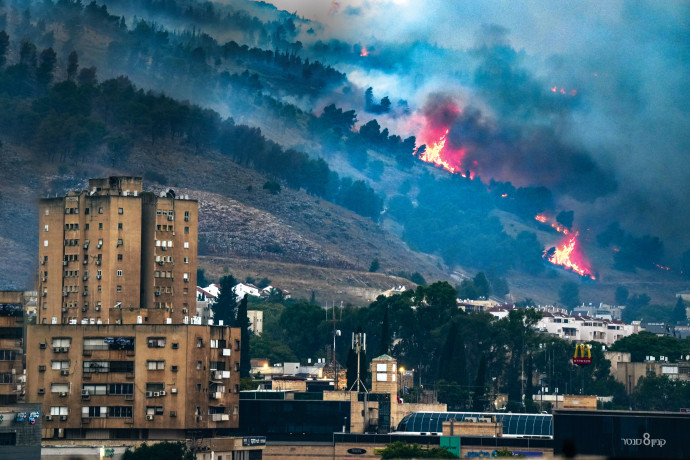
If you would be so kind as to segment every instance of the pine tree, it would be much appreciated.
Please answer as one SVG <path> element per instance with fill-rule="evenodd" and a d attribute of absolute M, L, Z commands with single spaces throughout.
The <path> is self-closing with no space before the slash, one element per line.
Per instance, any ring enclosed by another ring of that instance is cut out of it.
<path fill-rule="evenodd" d="M 240 378 L 245 378 L 250 376 L 251 362 L 250 364 L 249 335 L 249 322 L 247 312 L 247 308 L 248 298 L 246 293 L 238 307 L 235 325 L 240 328 L 241 332 L 240 373 Z"/>
<path fill-rule="evenodd" d="M 671 321 L 677 324 L 684 321 L 688 321 L 686 307 L 683 300 L 681 296 L 678 297 L 676 304 L 672 312 Z"/>
<path fill-rule="evenodd" d="M 236 279 L 231 275 L 223 277 L 220 281 L 220 292 L 218 298 L 213 306 L 214 318 L 217 322 L 222 320 L 226 326 L 234 326 L 237 306 L 236 296 L 233 288 L 238 284 Z"/>
<path fill-rule="evenodd" d="M 483 411 L 485 406 L 484 395 L 485 395 L 486 377 L 486 371 L 487 365 L 486 360 L 486 356 L 482 355 L 475 383 L 473 406 L 472 411 Z"/>
<path fill-rule="evenodd" d="M 388 308 L 386 305 L 384 308 L 384 315 L 382 324 L 381 337 L 381 354 L 388 354 L 389 352 L 390 337 L 389 328 L 389 319 Z"/>

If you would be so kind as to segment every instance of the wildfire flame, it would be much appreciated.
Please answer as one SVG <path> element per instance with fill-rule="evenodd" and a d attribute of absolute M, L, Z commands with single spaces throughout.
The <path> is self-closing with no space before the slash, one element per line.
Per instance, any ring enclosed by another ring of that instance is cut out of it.
<path fill-rule="evenodd" d="M 577 95 L 577 90 L 573 89 L 574 90 L 567 91 L 566 89 L 557 87 L 558 86 L 555 86 L 551 87 L 551 92 L 556 93 L 560 93 L 560 94 L 573 96 L 573 97 Z"/>
<path fill-rule="evenodd" d="M 536 220 L 542 223 L 548 224 L 554 229 L 560 233 L 564 233 L 562 234 L 567 235 L 570 233 L 569 229 L 564 226 L 561 225 L 556 222 L 552 222 L 548 223 L 548 219 L 545 215 L 541 214 L 534 216 Z"/>
<path fill-rule="evenodd" d="M 553 221 L 543 214 L 538 214 L 534 219 L 540 222 L 549 225 L 559 232 L 567 236 L 559 245 L 549 250 L 544 251 L 544 257 L 551 263 L 572 271 L 583 277 L 587 277 L 593 280 L 597 279 L 588 268 L 587 263 L 577 247 L 579 232 L 572 232 L 563 226 Z"/>
<path fill-rule="evenodd" d="M 595 280 L 596 278 L 590 271 L 588 268 L 584 267 L 582 262 L 578 262 L 575 260 L 582 257 L 576 252 L 577 244 L 577 238 L 580 234 L 576 232 L 568 238 L 562 241 L 560 245 L 554 248 L 555 250 L 551 256 L 547 260 L 554 265 L 558 265 L 575 272 L 581 276 Z M 545 251 L 545 257 L 549 252 L 550 251 Z"/>
<path fill-rule="evenodd" d="M 458 160 L 452 162 L 447 159 L 444 159 L 443 153 L 445 148 L 449 129 L 446 129 L 441 137 L 437 141 L 430 145 L 427 145 L 426 149 L 421 157 L 423 161 L 434 164 L 445 169 L 454 174 L 459 174 L 463 177 L 467 178 L 467 173 L 461 170 L 461 161 L 466 152 L 465 148 L 460 148 L 454 156 L 458 158 Z M 474 177 L 474 173 L 470 171 L 469 175 L 472 180 Z"/>

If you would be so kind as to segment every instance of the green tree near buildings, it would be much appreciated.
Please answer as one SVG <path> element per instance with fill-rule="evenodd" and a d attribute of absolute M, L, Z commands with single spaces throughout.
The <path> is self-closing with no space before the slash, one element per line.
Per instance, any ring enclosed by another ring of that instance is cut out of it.
<path fill-rule="evenodd" d="M 247 310 L 248 296 L 246 293 L 240 302 L 240 303 L 237 309 L 237 315 L 235 323 L 235 327 L 239 327 L 241 336 L 240 367 L 240 378 L 245 378 L 250 376 L 251 363 L 250 362 L 250 345 L 249 322 Z"/>
<path fill-rule="evenodd" d="M 234 288 L 239 282 L 230 274 L 221 278 L 220 281 L 220 291 L 216 303 L 213 305 L 214 319 L 218 321 L 222 320 L 226 326 L 232 326 L 235 324 L 237 305 L 236 295 Z"/>
<path fill-rule="evenodd" d="M 667 356 L 671 360 L 676 360 L 683 356 L 690 354 L 690 342 L 678 338 L 667 336 L 658 336 L 650 332 L 644 331 L 625 337 L 615 342 L 610 348 L 611 351 L 631 352 L 631 362 L 643 362 L 646 356 L 656 356 L 654 357 Z"/>
<path fill-rule="evenodd" d="M 687 312 L 685 304 L 682 297 L 678 295 L 677 301 L 672 312 L 671 321 L 677 324 L 684 321 L 687 321 Z"/>

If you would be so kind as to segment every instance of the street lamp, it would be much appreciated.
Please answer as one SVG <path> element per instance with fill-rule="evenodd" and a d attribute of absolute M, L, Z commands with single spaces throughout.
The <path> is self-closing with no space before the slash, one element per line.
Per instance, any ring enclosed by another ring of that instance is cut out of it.
<path fill-rule="evenodd" d="M 398 368 L 399 375 L 398 390 L 398 398 L 402 397 L 400 395 L 403 387 L 402 384 L 402 378 L 405 371 L 405 368 L 402 366 Z"/>

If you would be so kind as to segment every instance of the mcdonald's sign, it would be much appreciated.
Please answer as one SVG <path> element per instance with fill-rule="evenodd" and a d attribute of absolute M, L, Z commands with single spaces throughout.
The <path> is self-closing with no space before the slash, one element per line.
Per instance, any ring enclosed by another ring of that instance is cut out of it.
<path fill-rule="evenodd" d="M 573 364 L 578 365 L 589 365 L 592 363 L 591 352 L 589 345 L 585 344 L 577 344 L 575 350 L 573 360 Z"/>

